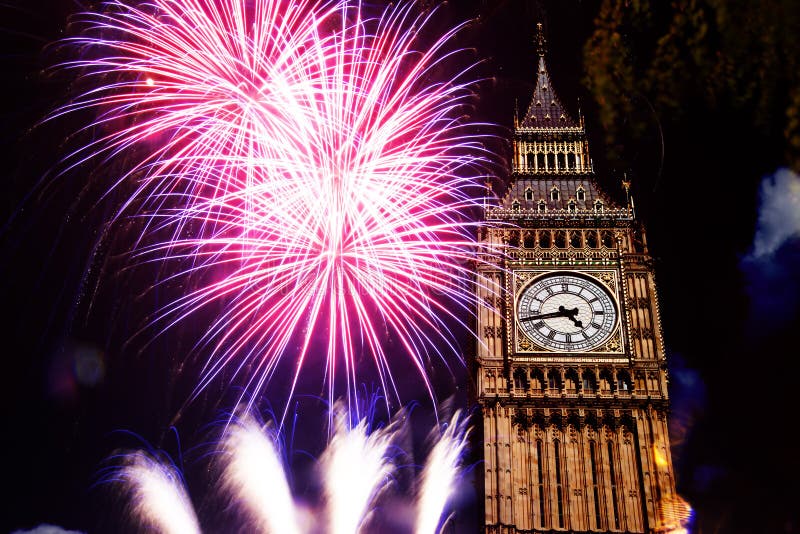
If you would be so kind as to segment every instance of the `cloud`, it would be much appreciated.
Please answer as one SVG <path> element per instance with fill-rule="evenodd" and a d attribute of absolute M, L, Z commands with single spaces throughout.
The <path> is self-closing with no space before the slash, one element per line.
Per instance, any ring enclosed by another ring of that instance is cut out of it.
<path fill-rule="evenodd" d="M 757 225 L 751 251 L 741 259 L 740 267 L 746 279 L 748 295 L 750 299 L 750 319 L 759 327 L 750 331 L 760 336 L 768 335 L 791 324 L 797 316 L 800 302 L 800 279 L 797 275 L 800 270 L 800 176 L 789 169 L 780 169 L 772 176 L 768 176 L 763 179 L 760 192 L 760 201 Z"/>
<path fill-rule="evenodd" d="M 775 254 L 788 240 L 800 237 L 800 176 L 789 169 L 779 169 L 774 175 L 765 177 L 762 182 L 760 192 L 760 205 L 757 226 L 752 250 L 750 257 L 757 259 L 762 259 Z"/>
<path fill-rule="evenodd" d="M 42 524 L 30 530 L 17 530 L 12 532 L 11 534 L 83 534 L 82 532 L 63 529 L 63 528 L 55 525 L 47 524 Z"/>

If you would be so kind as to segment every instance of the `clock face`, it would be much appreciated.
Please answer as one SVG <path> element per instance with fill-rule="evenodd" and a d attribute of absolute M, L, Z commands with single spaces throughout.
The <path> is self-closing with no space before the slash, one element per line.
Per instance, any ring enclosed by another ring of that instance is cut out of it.
<path fill-rule="evenodd" d="M 568 352 L 589 350 L 596 347 L 608 339 L 616 325 L 617 319 L 617 310 L 613 299 L 607 289 L 598 282 L 575 275 L 548 275 L 539 278 L 522 290 L 517 300 L 516 313 L 519 326 L 530 339 L 547 349 Z"/>

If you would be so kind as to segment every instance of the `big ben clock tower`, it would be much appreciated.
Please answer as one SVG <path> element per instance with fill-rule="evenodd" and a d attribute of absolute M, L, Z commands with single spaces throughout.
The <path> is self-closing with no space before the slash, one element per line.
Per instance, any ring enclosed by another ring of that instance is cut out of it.
<path fill-rule="evenodd" d="M 668 402 L 665 357 L 652 263 L 641 224 L 636 219 L 625 181 L 618 200 L 599 188 L 593 172 L 583 118 L 574 119 L 558 100 L 545 63 L 545 41 L 539 24 L 535 89 L 524 117 L 515 117 L 511 174 L 504 196 L 487 208 L 480 240 L 489 249 L 503 250 L 502 260 L 479 266 L 481 308 L 477 311 L 477 348 L 472 368 L 483 421 L 484 533 L 501 534 L 557 532 L 670 532 L 679 527 L 683 506 L 676 494 L 667 427 Z"/>

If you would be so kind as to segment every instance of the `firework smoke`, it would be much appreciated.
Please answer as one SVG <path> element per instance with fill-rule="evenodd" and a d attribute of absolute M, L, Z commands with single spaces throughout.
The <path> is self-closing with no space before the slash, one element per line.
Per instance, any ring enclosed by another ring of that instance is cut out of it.
<path fill-rule="evenodd" d="M 392 452 L 403 429 L 400 417 L 387 427 L 370 430 L 365 419 L 351 425 L 343 411 L 337 407 L 336 427 L 330 442 L 319 461 L 319 469 L 325 493 L 314 515 L 317 521 L 309 521 L 293 498 L 275 433 L 250 415 L 232 419 L 224 430 L 217 459 L 221 468 L 218 491 L 242 513 L 241 526 L 255 532 L 289 534 L 327 533 L 332 534 L 354 534 L 364 531 L 378 506 L 403 497 L 386 490 L 395 482 L 399 469 Z M 200 533 L 200 528 L 182 479 L 173 465 L 150 454 L 137 452 L 124 457 L 124 464 L 112 479 L 121 483 L 131 498 L 134 518 L 143 526 L 171 534 Z M 459 475 L 468 432 L 457 414 L 442 432 L 436 432 L 423 470 L 416 500 L 417 516 L 408 530 L 420 534 L 436 534 Z"/>
<path fill-rule="evenodd" d="M 329 528 L 330 534 L 346 534 L 358 532 L 373 501 L 389 481 L 389 477 L 393 467 L 387 451 L 395 434 L 393 428 L 379 429 L 368 434 L 367 421 L 363 420 L 352 428 L 348 428 L 348 419 L 345 413 L 340 411 L 336 419 L 337 429 L 322 459 Z"/>
<path fill-rule="evenodd" d="M 428 456 L 425 467 L 422 473 L 422 484 L 417 505 L 417 515 L 416 534 L 437 534 L 443 512 L 446 508 L 448 499 L 452 496 L 459 471 L 458 467 L 467 445 L 468 430 L 465 425 L 466 421 L 461 418 L 460 413 L 456 412 L 440 437 L 438 436 L 432 449 Z"/>
<path fill-rule="evenodd" d="M 175 466 L 141 451 L 125 456 L 125 464 L 116 474 L 116 480 L 122 483 L 130 493 L 131 511 L 136 520 L 150 529 L 167 534 L 200 534 L 201 530 L 191 502 L 182 479 Z"/>
<path fill-rule="evenodd" d="M 251 415 L 246 416 L 231 423 L 223 439 L 223 448 L 224 470 L 222 480 L 223 490 L 232 497 L 231 501 L 245 508 L 246 514 L 255 521 L 254 527 L 263 532 L 293 534 L 301 534 L 301 530 L 290 490 L 283 468 L 283 463 L 276 444 L 276 436 L 265 427 L 259 426 Z"/>

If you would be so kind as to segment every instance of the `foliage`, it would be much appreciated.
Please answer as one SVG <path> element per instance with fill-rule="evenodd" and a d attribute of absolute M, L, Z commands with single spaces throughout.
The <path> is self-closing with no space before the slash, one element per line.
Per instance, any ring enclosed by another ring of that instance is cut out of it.
<path fill-rule="evenodd" d="M 800 34 L 800 7 L 795 0 L 676 0 L 668 4 L 657 0 L 603 0 L 594 21 L 594 31 L 584 48 L 586 83 L 598 102 L 600 119 L 607 132 L 607 142 L 612 146 L 619 142 L 625 130 L 633 137 L 642 133 L 651 117 L 635 115 L 643 98 L 661 121 L 678 121 L 685 118 L 695 105 L 702 105 L 713 111 L 740 113 L 742 123 L 765 135 L 776 133 L 785 144 L 786 163 L 800 169 Z"/>

